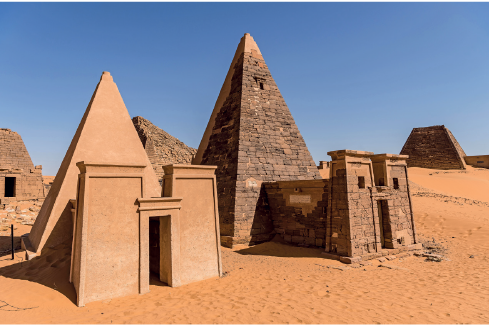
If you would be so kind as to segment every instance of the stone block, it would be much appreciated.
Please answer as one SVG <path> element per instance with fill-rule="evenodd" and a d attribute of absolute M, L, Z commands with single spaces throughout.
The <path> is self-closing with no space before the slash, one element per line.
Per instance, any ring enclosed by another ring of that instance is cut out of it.
<path fill-rule="evenodd" d="M 362 257 L 351 257 L 341 256 L 340 259 L 340 261 L 347 264 L 358 263 L 362 260 Z"/>

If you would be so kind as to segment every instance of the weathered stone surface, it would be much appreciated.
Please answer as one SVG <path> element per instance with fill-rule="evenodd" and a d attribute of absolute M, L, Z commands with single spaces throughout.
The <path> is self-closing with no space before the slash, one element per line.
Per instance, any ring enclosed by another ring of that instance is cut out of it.
<path fill-rule="evenodd" d="M 325 247 L 326 251 L 348 257 L 355 257 L 360 256 L 364 259 L 372 259 L 382 255 L 396 255 L 402 249 L 415 243 L 415 231 L 406 172 L 406 156 L 391 154 L 376 154 L 369 152 L 346 150 L 327 152 L 333 159 L 330 163 L 330 192 L 328 196 Z M 384 248 L 393 249 L 386 252 Z"/>
<path fill-rule="evenodd" d="M 173 164 L 191 164 L 192 159 L 198 150 L 188 146 L 176 138 L 172 136 L 149 121 L 139 116 L 135 116 L 132 120 L 141 141 L 155 172 L 161 183 L 164 172 L 162 166 Z"/>
<path fill-rule="evenodd" d="M 269 207 L 270 215 L 272 219 L 275 233 L 279 234 L 288 242 L 303 245 L 324 247 L 324 241 L 326 233 L 326 218 L 329 190 L 328 186 L 330 182 L 324 180 L 284 181 L 279 181 L 271 183 L 264 183 L 264 185 Z"/>
<path fill-rule="evenodd" d="M 410 156 L 407 160 L 408 167 L 416 167 L 440 169 L 466 169 L 465 157 L 465 153 L 453 135 L 444 125 L 438 125 L 429 127 L 415 128 L 414 127 L 402 149 L 400 154 Z"/>
<path fill-rule="evenodd" d="M 218 184 L 219 209 L 221 232 L 222 236 L 231 237 L 233 244 L 252 244 L 270 240 L 273 235 L 273 227 L 264 190 L 262 186 L 263 182 L 322 179 L 287 106 L 275 82 L 272 77 L 257 45 L 249 34 L 245 34 L 239 45 L 198 150 L 193 164 L 217 165 L 216 175 Z M 231 242 L 227 240 L 223 244 Z"/>
<path fill-rule="evenodd" d="M 41 198 L 45 196 L 42 178 L 42 166 L 34 166 L 21 137 L 18 133 L 4 128 L 0 128 L 0 202 L 5 203 L 9 200 L 27 200 Z"/>

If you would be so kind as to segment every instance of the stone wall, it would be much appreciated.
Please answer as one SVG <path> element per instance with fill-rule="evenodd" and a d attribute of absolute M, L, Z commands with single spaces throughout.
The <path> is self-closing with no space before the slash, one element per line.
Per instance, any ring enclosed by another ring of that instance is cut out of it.
<path fill-rule="evenodd" d="M 35 199 L 44 197 L 44 189 L 42 179 L 42 166 L 34 166 L 21 137 L 18 133 L 14 132 L 9 129 L 0 129 L 0 201 L 5 202 L 9 200 L 22 200 Z M 14 189 L 7 189 L 12 185 Z M 13 192 L 9 194 L 5 192 Z"/>
<path fill-rule="evenodd" d="M 132 120 L 138 134 L 157 176 L 161 182 L 164 173 L 162 166 L 173 164 L 191 164 L 192 157 L 196 154 L 196 149 L 188 146 L 179 140 L 153 124 L 148 120 L 136 115 Z"/>
<path fill-rule="evenodd" d="M 485 168 L 489 168 L 489 155 L 480 155 L 478 156 L 466 156 L 465 159 L 466 164 L 469 165 L 477 167 Z"/>
<path fill-rule="evenodd" d="M 330 180 L 331 185 L 326 226 L 326 251 L 337 255 L 351 257 L 364 256 L 380 252 L 382 248 L 393 249 L 414 244 L 416 239 L 406 171 L 406 156 L 390 154 L 381 154 L 375 155 L 371 152 L 343 150 L 327 153 L 332 156 Z"/>
<path fill-rule="evenodd" d="M 464 159 L 465 153 L 451 132 L 443 125 L 419 128 L 414 128 L 401 151 L 401 155 L 409 155 L 407 161 L 408 167 L 416 167 L 440 169 L 465 169 L 466 165 Z"/>
<path fill-rule="evenodd" d="M 267 196 L 271 218 L 272 218 L 275 233 L 281 235 L 285 241 L 296 244 L 321 247 L 324 247 L 326 231 L 326 220 L 329 189 L 329 180 L 305 180 L 303 181 L 281 181 L 264 184 Z"/>

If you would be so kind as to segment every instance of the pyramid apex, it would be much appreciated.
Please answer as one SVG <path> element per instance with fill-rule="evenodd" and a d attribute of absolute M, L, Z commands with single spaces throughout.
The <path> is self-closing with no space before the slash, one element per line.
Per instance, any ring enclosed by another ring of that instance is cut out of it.
<path fill-rule="evenodd" d="M 111 73 L 107 71 L 103 71 L 100 81 L 104 80 L 105 82 L 105 80 L 109 81 L 113 81 L 113 77 L 109 74 Z"/>
<path fill-rule="evenodd" d="M 250 33 L 245 33 L 244 36 L 251 36 Z"/>

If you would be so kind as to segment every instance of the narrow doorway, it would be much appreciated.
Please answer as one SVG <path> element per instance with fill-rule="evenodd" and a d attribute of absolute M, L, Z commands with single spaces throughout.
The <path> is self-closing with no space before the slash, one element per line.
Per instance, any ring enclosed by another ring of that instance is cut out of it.
<path fill-rule="evenodd" d="M 5 177 L 5 197 L 14 197 L 16 196 L 15 191 L 16 178 L 14 177 Z"/>
<path fill-rule="evenodd" d="M 378 200 L 378 207 L 379 223 L 381 243 L 382 248 L 392 248 L 392 237 L 390 225 L 390 221 L 388 208 L 388 204 L 386 200 Z"/>
<path fill-rule="evenodd" d="M 150 275 L 150 279 L 153 276 L 159 280 L 160 276 L 160 217 L 151 217 L 149 221 L 149 245 Z"/>

